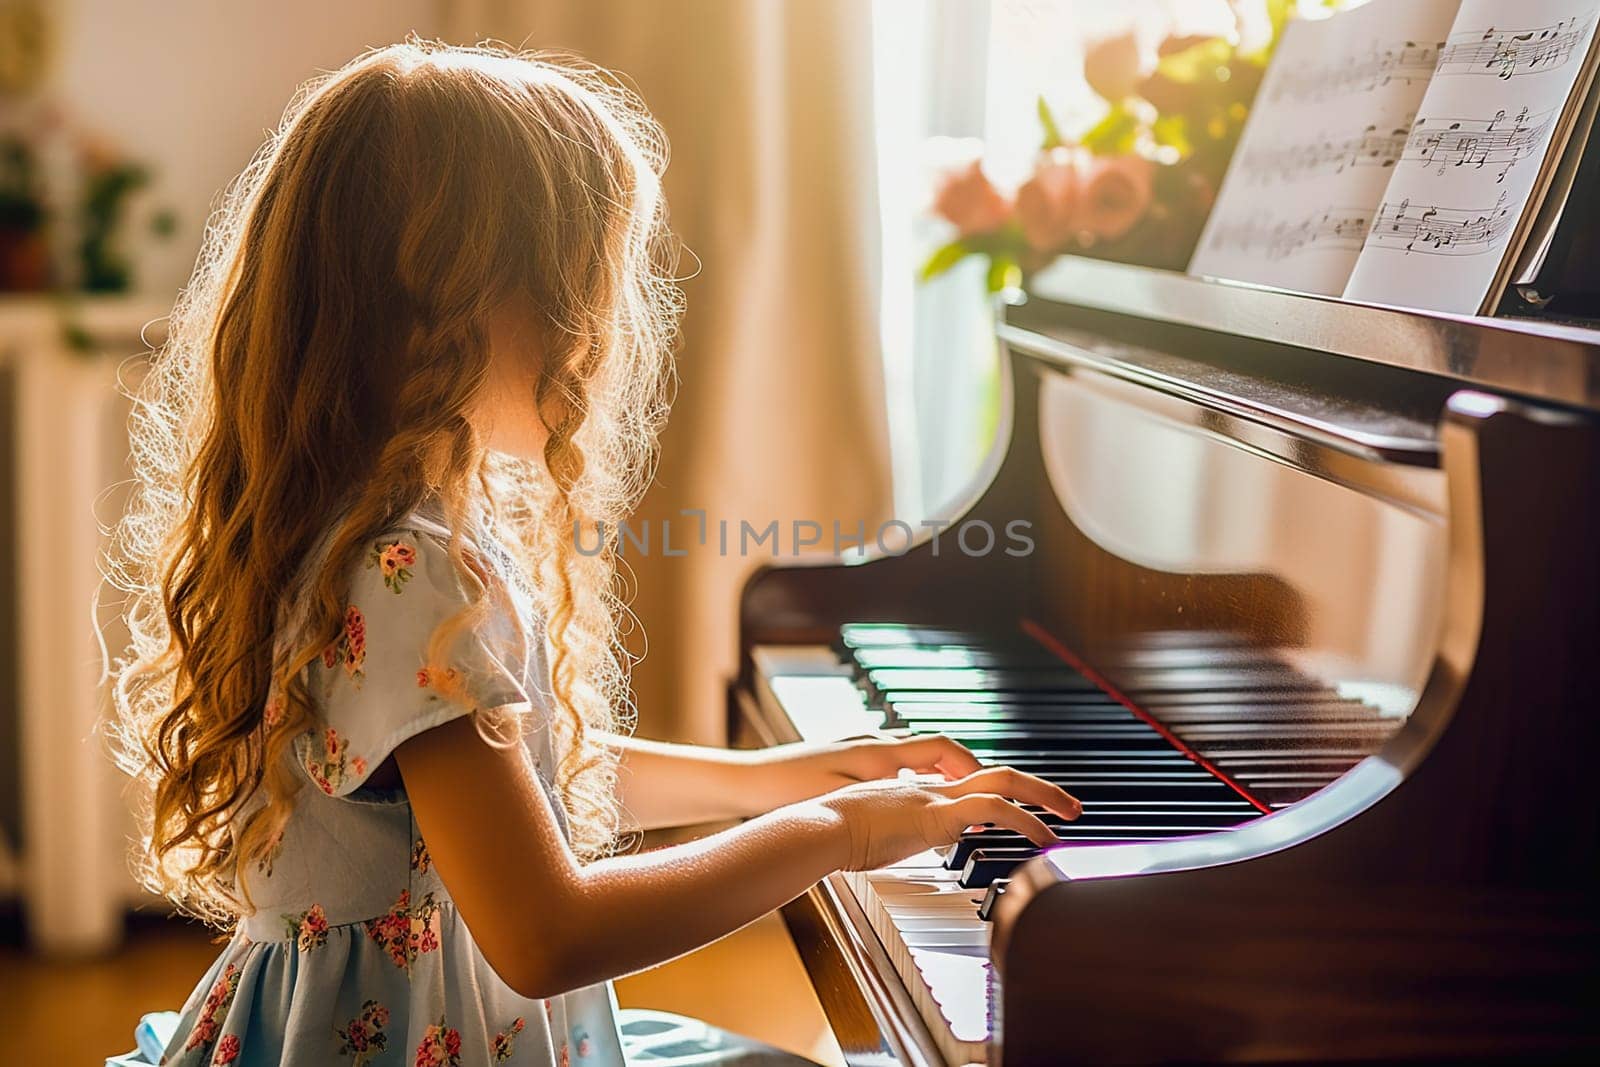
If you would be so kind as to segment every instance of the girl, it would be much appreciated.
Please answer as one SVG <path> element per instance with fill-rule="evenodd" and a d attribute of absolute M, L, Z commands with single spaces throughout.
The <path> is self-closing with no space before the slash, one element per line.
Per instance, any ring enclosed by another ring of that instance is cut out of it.
<path fill-rule="evenodd" d="M 230 192 L 144 386 L 134 422 L 137 495 L 116 542 L 134 642 L 116 672 L 124 758 L 153 791 L 143 873 L 182 908 L 235 931 L 183 1011 L 164 1054 L 168 1064 L 618 1064 L 622 1057 L 608 980 L 676 957 L 745 925 L 835 870 L 871 868 L 954 839 L 967 824 L 993 822 L 1049 843 L 1047 827 L 1003 796 L 1075 815 L 1078 802 L 1049 784 L 1005 769 L 984 769 L 953 741 L 879 739 L 747 754 L 631 741 L 618 710 L 627 706 L 613 555 L 576 551 L 574 527 L 614 529 L 643 489 L 662 416 L 679 295 L 664 267 L 663 137 L 636 100 L 595 68 L 532 56 L 411 41 L 365 55 L 301 93 L 278 132 Z M 737 818 L 750 821 L 691 844 L 626 856 L 612 849 L 621 830 Z M 897 780 L 903 769 L 944 772 L 939 785 Z"/>

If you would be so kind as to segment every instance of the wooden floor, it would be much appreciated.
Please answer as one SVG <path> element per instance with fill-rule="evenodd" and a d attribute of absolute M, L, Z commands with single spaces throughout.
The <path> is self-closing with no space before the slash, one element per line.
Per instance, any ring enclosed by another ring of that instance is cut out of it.
<path fill-rule="evenodd" d="M 101 1067 L 106 1055 L 131 1049 L 133 1026 L 144 1011 L 179 1007 L 219 950 L 205 929 L 173 921 L 143 921 L 135 925 L 121 951 L 109 958 L 75 961 L 42 961 L 15 947 L 0 947 L 0 1029 L 18 1062 L 66 1067 Z M 686 1014 L 760 1039 L 834 1067 L 843 1061 L 781 919 L 771 916 L 723 940 L 668 965 L 617 982 L 617 995 L 622 1006 L 649 1007 Z"/>

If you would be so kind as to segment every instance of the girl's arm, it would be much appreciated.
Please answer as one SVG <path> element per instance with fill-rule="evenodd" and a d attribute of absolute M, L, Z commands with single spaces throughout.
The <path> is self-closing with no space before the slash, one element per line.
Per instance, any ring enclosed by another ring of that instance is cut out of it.
<path fill-rule="evenodd" d="M 856 785 L 815 801 L 791 805 L 697 842 L 583 864 L 569 851 L 523 745 L 495 746 L 480 738 L 473 716 L 464 716 L 406 741 L 396 751 L 397 764 L 431 857 L 486 959 L 513 989 L 529 997 L 549 996 L 653 966 L 726 935 L 787 902 L 833 870 L 877 867 L 937 844 L 951 843 L 968 824 L 987 822 L 1018 830 L 1043 845 L 1056 840 L 1042 822 L 998 795 L 1044 805 L 1070 818 L 1082 808 L 1057 787 L 1006 768 L 992 768 L 940 786 L 895 782 Z"/>
<path fill-rule="evenodd" d="M 623 811 L 633 827 L 646 830 L 751 817 L 858 782 L 893 777 L 903 768 L 942 773 L 953 779 L 978 771 L 978 759 L 956 742 L 938 736 L 909 739 L 871 737 L 822 745 L 793 744 L 749 752 L 661 742 L 613 735 L 606 740 L 622 757 L 619 782 Z"/>

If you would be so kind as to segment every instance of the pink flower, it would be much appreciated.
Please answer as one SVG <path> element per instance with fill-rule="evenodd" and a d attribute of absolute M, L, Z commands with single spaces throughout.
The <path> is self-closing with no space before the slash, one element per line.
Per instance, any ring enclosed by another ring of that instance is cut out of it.
<path fill-rule="evenodd" d="M 208 993 L 202 1008 L 193 1025 L 185 1046 L 186 1051 L 195 1049 L 214 1040 L 234 996 L 242 973 L 235 964 L 230 963 Z"/>
<path fill-rule="evenodd" d="M 410 546 L 402 542 L 394 542 L 381 550 L 379 559 L 381 569 L 385 576 L 392 576 L 402 569 L 409 568 L 415 564 L 416 556 L 414 549 Z"/>
<path fill-rule="evenodd" d="M 338 642 L 336 642 L 327 646 L 322 653 L 322 660 L 326 668 L 332 669 L 338 661 L 340 657 Z"/>
<path fill-rule="evenodd" d="M 286 709 L 286 703 L 282 695 L 271 698 L 265 706 L 263 714 L 263 722 L 268 729 L 274 728 L 282 722 Z"/>
<path fill-rule="evenodd" d="M 363 758 L 358 756 L 352 760 L 351 765 L 354 771 L 358 775 L 365 775 L 367 770 L 367 761 Z"/>
<path fill-rule="evenodd" d="M 1033 174 L 1017 191 L 1016 202 L 1018 221 L 1026 241 L 1036 251 L 1046 252 L 1060 250 L 1072 242 L 1081 228 L 1080 217 L 1084 186 L 1082 153 L 1078 149 L 1062 146 L 1047 151 L 1040 156 Z"/>
<path fill-rule="evenodd" d="M 329 925 L 323 907 L 319 904 L 315 904 L 299 917 L 290 915 L 284 917 L 289 934 L 295 941 L 298 949 L 303 952 L 310 951 L 325 944 L 328 937 Z"/>
<path fill-rule="evenodd" d="M 1138 155 L 1127 155 L 1096 159 L 1083 186 L 1081 217 L 1084 227 L 1098 237 L 1107 240 L 1114 240 L 1126 234 L 1142 218 L 1149 206 L 1152 198 L 1153 164 Z"/>
<path fill-rule="evenodd" d="M 426 667 L 418 670 L 416 677 L 416 683 L 419 688 L 426 688 L 429 684 L 429 673 Z"/>
<path fill-rule="evenodd" d="M 1085 50 L 1083 68 L 1084 78 L 1092 89 L 1108 102 L 1115 104 L 1134 93 L 1146 71 L 1146 58 L 1135 33 L 1127 32 L 1095 42 Z"/>
<path fill-rule="evenodd" d="M 950 172 L 943 176 L 936 189 L 933 205 L 935 212 L 954 224 L 960 236 L 965 237 L 993 232 L 1005 224 L 1011 213 L 1011 204 L 994 186 L 983 172 L 981 161 L 975 160 L 967 166 Z"/>
<path fill-rule="evenodd" d="M 238 1057 L 241 1051 L 241 1042 L 238 1036 L 233 1034 L 223 1035 L 216 1048 L 212 1061 L 213 1065 L 225 1065 L 233 1063 Z"/>
<path fill-rule="evenodd" d="M 334 728 L 329 727 L 325 730 L 324 739 L 324 748 L 326 756 L 330 761 L 336 760 L 340 753 L 341 739 Z"/>

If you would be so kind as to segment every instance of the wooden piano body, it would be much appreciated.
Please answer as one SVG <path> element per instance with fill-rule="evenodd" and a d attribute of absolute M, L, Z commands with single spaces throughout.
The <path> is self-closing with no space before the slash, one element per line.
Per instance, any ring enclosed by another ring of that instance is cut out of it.
<path fill-rule="evenodd" d="M 1262 816 L 1222 834 L 1058 848 L 1017 868 L 989 923 L 991 1037 L 968 1058 L 1004 1063 L 1564 1058 L 1600 1047 L 1594 869 L 1600 724 L 1600 333 L 1542 323 L 1458 318 L 1363 306 L 1070 259 L 1040 278 L 1029 300 L 1004 311 L 1006 411 L 980 490 L 952 521 L 1030 522 L 1034 551 L 968 556 L 947 533 L 900 554 L 763 568 L 747 585 L 741 605 L 742 671 L 732 690 L 736 733 L 758 744 L 810 736 L 771 685 L 772 651 L 831 646 L 844 622 L 887 622 L 1033 635 L 1116 692 L 1128 651 L 1155 635 L 1226 635 L 1285 657 L 1333 687 L 1370 695 L 1393 725 L 1380 747 L 1307 797 L 1288 787 Z M 958 1055 L 914 1002 L 844 876 L 833 876 L 785 912 L 842 1044 L 853 1063 L 940 1063 Z"/>

